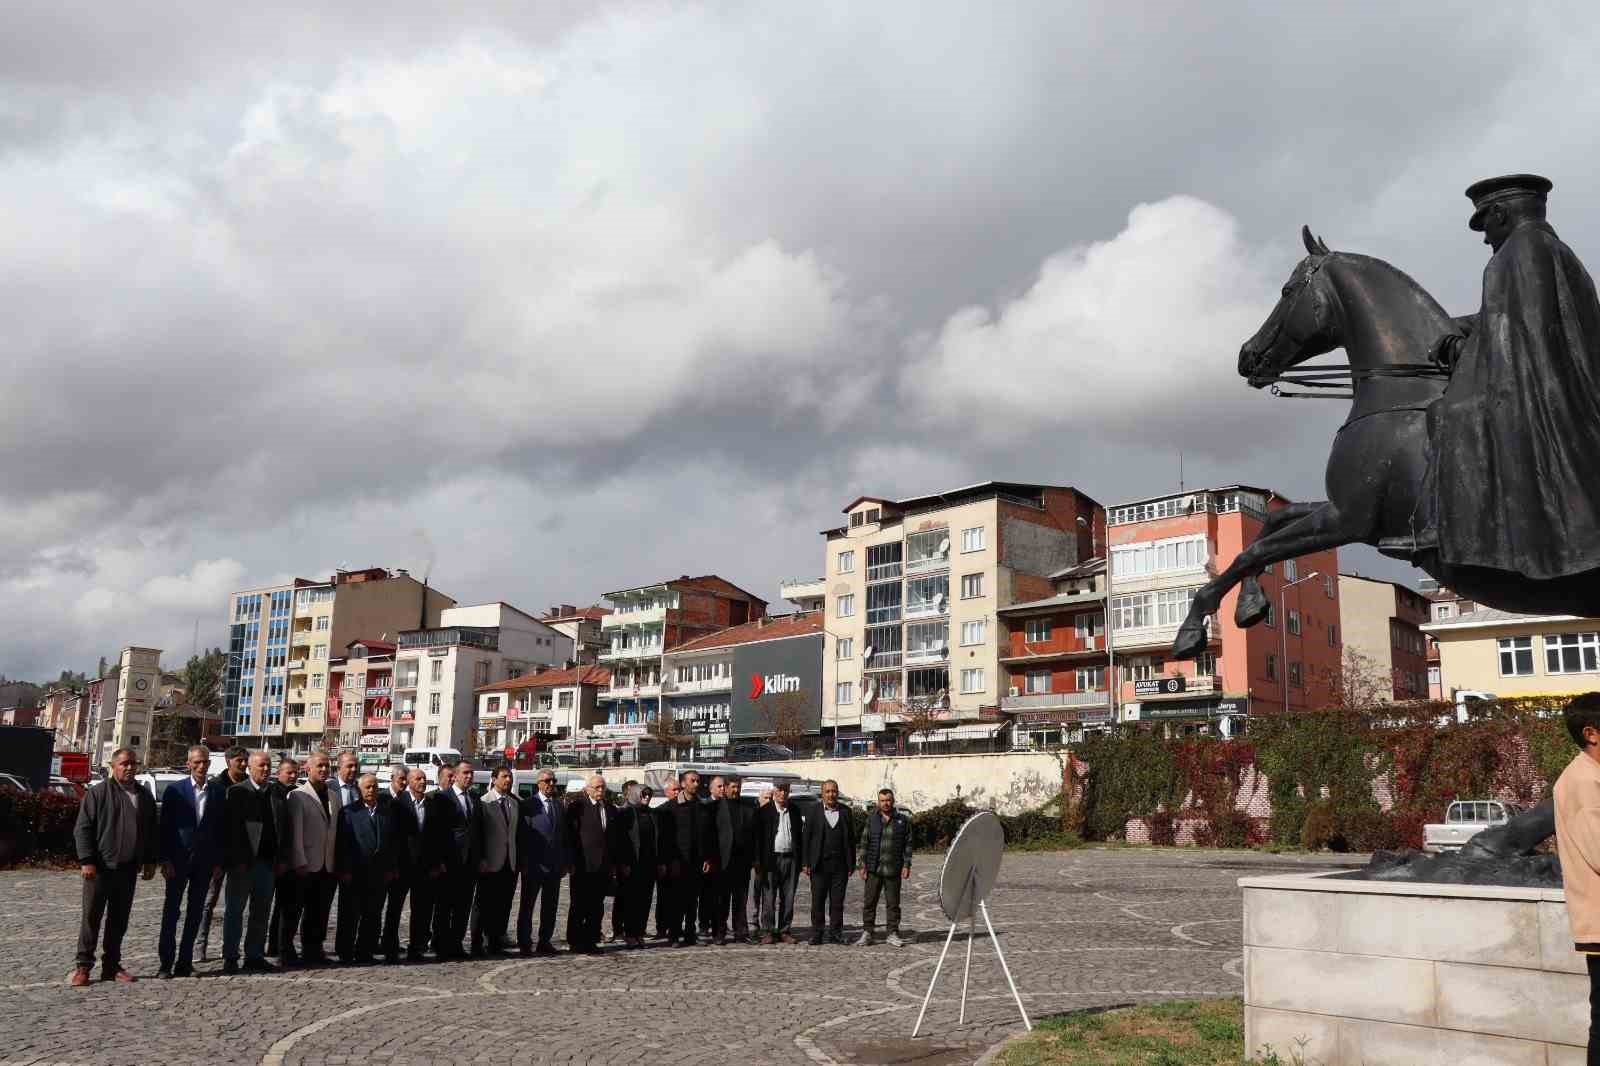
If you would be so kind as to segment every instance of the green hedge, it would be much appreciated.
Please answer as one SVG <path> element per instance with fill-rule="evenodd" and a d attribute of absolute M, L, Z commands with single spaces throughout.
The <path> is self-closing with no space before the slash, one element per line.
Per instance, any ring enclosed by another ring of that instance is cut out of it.
<path fill-rule="evenodd" d="M 1545 793 L 1575 753 L 1560 713 L 1569 697 L 1484 702 L 1472 706 L 1468 722 L 1457 723 L 1454 705 L 1435 703 L 1261 715 L 1251 720 L 1248 736 L 1232 740 L 1205 737 L 1165 740 L 1149 729 L 1132 724 L 1086 742 L 1073 752 L 1089 769 L 1076 771 L 1074 824 L 1092 841 L 1122 838 L 1129 819 L 1145 819 L 1155 843 L 1173 843 L 1176 816 L 1204 821 L 1199 843 L 1217 846 L 1242 846 L 1267 842 L 1285 846 L 1364 851 L 1421 846 L 1423 824 L 1441 819 L 1451 799 L 1508 794 L 1526 805 Z M 1238 813 L 1235 802 L 1252 766 L 1266 776 L 1273 815 L 1267 825 Z M 1372 789 L 1378 779 L 1388 782 L 1391 808 L 1381 810 Z"/>

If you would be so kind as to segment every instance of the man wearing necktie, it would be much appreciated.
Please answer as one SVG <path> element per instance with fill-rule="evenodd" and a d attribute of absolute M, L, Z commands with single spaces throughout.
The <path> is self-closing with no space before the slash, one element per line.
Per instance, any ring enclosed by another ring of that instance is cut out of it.
<path fill-rule="evenodd" d="M 615 842 L 619 823 L 606 808 L 604 776 L 596 773 L 589 775 L 583 795 L 569 807 L 567 830 L 572 854 L 569 905 L 568 939 L 570 951 L 575 954 L 599 955 L 605 892 L 613 876 L 626 878 L 630 870 L 618 867 L 614 857 L 622 851 Z"/>
<path fill-rule="evenodd" d="M 470 933 L 473 955 L 483 954 L 486 944 L 489 955 L 504 954 L 511 901 L 515 890 L 518 863 L 517 844 L 519 817 L 518 799 L 512 794 L 513 775 L 508 767 L 499 767 L 492 772 L 490 789 L 481 802 L 482 847 L 478 864 L 477 893 L 470 924 Z"/>
<path fill-rule="evenodd" d="M 465 957 L 464 941 L 467 934 L 476 881 L 481 842 L 480 804 L 471 791 L 474 769 L 470 760 L 460 760 L 447 784 L 441 780 L 441 786 L 427 810 L 425 832 L 432 845 L 427 849 L 436 862 L 439 875 L 435 905 L 433 939 L 436 957 L 444 959 Z"/>
<path fill-rule="evenodd" d="M 568 869 L 569 860 L 563 810 L 557 791 L 557 779 L 552 771 L 544 769 L 537 773 L 537 794 L 521 804 L 517 851 L 521 875 L 521 892 L 518 905 L 517 940 L 520 954 L 547 956 L 557 953 L 552 943 L 562 878 Z M 534 945 L 532 918 L 535 901 L 540 907 L 537 949 Z"/>
<path fill-rule="evenodd" d="M 379 787 L 376 775 L 366 774 L 359 778 L 357 803 L 341 808 L 337 852 L 337 874 L 341 887 L 350 887 L 349 895 L 358 911 L 352 916 L 356 926 L 354 946 L 348 951 L 340 950 L 341 958 L 361 964 L 372 962 L 379 948 L 383 905 L 389 884 L 397 876 L 395 843 L 386 808 L 379 803 Z M 398 962 L 398 954 L 390 953 L 389 962 Z"/>
<path fill-rule="evenodd" d="M 357 936 L 362 914 L 362 906 L 353 881 L 339 880 L 337 887 L 337 919 L 335 933 L 335 950 L 341 959 L 348 961 L 355 953 Z M 351 808 L 361 805 L 357 774 L 358 760 L 354 752 L 346 750 L 337 756 L 334 785 L 341 808 Z"/>

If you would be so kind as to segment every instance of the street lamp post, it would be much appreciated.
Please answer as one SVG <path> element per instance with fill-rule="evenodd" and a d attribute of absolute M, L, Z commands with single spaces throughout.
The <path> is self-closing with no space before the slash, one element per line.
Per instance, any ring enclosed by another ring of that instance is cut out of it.
<path fill-rule="evenodd" d="M 1280 601 L 1279 622 L 1281 637 L 1281 666 L 1283 673 L 1283 700 L 1285 713 L 1289 708 L 1289 675 L 1287 653 L 1287 638 L 1288 632 L 1286 602 L 1286 596 L 1289 589 L 1319 576 L 1320 572 L 1315 570 L 1302 577 L 1284 584 L 1280 590 Z"/>

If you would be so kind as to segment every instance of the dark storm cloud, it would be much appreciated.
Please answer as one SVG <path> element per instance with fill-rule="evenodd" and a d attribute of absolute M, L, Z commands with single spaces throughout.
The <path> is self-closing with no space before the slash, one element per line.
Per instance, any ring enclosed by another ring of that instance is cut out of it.
<path fill-rule="evenodd" d="M 196 616 L 215 633 L 228 586 L 343 564 L 437 565 L 437 583 L 459 598 L 584 601 L 630 580 L 713 568 L 761 593 L 821 562 L 816 535 L 858 491 L 908 494 L 996 476 L 1073 483 L 1109 501 L 1175 488 L 1181 450 L 1187 483 L 1253 481 L 1312 497 L 1338 411 L 1273 404 L 1232 377 L 1232 358 L 1299 254 L 1297 226 L 1308 220 L 1333 243 L 1395 260 L 1459 311 L 1471 309 L 1480 263 L 1458 190 L 1488 172 L 1535 168 L 1556 177 L 1554 220 L 1581 255 L 1600 238 L 1600 203 L 1591 204 L 1596 94 L 1586 73 L 1594 32 L 1571 18 L 1472 7 L 1153 5 L 872 6 L 283 4 L 253 12 L 200 3 L 136 7 L 54 3 L 13 8 L 0 49 L 0 310 L 9 326 L 0 387 L 0 596 L 36 607 L 0 622 L 0 672 L 50 674 L 130 642 L 182 645 Z"/>

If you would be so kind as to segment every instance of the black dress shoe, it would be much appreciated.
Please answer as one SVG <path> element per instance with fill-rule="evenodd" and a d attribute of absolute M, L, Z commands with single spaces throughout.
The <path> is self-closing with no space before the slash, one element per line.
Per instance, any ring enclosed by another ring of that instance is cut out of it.
<path fill-rule="evenodd" d="M 263 958 L 247 960 L 242 965 L 243 972 L 258 973 L 279 973 L 279 967 L 267 961 Z"/>
<path fill-rule="evenodd" d="M 405 960 L 412 963 L 425 961 L 425 953 L 418 951 L 406 951 Z"/>
<path fill-rule="evenodd" d="M 385 963 L 388 965 L 398 965 L 401 960 L 398 952 L 385 955 Z"/>
<path fill-rule="evenodd" d="M 179 978 L 188 978 L 194 976 L 194 969 L 192 964 L 180 963 L 173 968 L 172 976 Z"/>
<path fill-rule="evenodd" d="M 534 953 L 534 948 L 530 945 L 519 945 L 517 950 L 519 955 L 523 957 L 531 957 Z"/>
<path fill-rule="evenodd" d="M 535 955 L 541 957 L 552 957 L 558 954 L 557 950 L 549 942 L 540 942 L 534 950 Z"/>
<path fill-rule="evenodd" d="M 171 968 L 163 966 L 158 969 L 157 978 L 165 980 L 169 980 L 173 978 L 174 974 Z"/>
<path fill-rule="evenodd" d="M 824 938 L 821 934 L 817 934 L 810 938 L 809 943 L 812 946 L 821 946 L 824 942 Z"/>
<path fill-rule="evenodd" d="M 222 970 L 222 975 L 237 975 L 240 971 L 240 964 L 236 961 L 229 960 L 224 962 Z"/>

